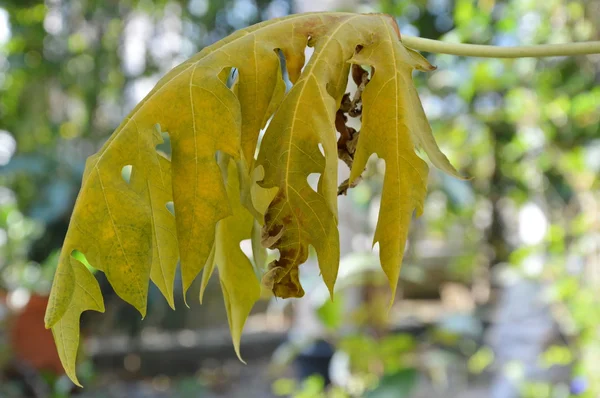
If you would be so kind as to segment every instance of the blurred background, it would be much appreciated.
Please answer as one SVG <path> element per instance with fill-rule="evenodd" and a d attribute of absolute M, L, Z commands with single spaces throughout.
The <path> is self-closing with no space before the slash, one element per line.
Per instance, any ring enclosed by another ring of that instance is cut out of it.
<path fill-rule="evenodd" d="M 385 280 L 371 246 L 381 194 L 383 165 L 372 158 L 365 181 L 340 199 L 342 257 L 336 302 L 330 303 L 313 258 L 301 268 L 306 297 L 299 301 L 265 299 L 257 304 L 242 337 L 242 354 L 249 365 L 237 361 L 231 344 L 220 286 L 213 278 L 201 306 L 193 300 L 187 310 L 179 293 L 176 312 L 171 311 L 158 290 L 151 285 L 147 318 L 142 323 L 138 313 L 115 296 L 102 273 L 96 273 L 106 299 L 106 314 L 86 313 L 82 316 L 83 341 L 78 372 L 85 389 L 76 389 L 62 373 L 50 332 L 44 329 L 43 318 L 52 277 L 80 182 L 85 159 L 97 150 L 123 118 L 169 69 L 231 32 L 263 20 L 303 11 L 385 12 L 395 16 L 403 34 L 455 42 L 508 45 L 600 40 L 600 0 L 587 0 L 157 0 L 0 0 L 0 397 L 329 397 L 594 398 L 600 396 L 600 113 L 600 55 L 500 61 L 428 54 L 438 71 L 414 75 L 423 103 L 440 146 L 460 172 L 473 179 L 461 182 L 432 169 L 424 215 L 412 224 L 397 300 L 388 313 Z M 340 165 L 340 180 L 347 177 L 346 165 Z"/>

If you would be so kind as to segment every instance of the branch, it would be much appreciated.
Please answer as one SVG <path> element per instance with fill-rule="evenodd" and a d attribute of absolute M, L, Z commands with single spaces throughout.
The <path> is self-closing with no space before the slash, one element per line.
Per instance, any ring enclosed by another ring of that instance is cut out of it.
<path fill-rule="evenodd" d="M 536 57 L 565 56 L 593 54 L 600 54 L 600 41 L 594 41 L 559 44 L 552 44 L 525 46 L 506 47 L 445 42 L 417 37 L 408 36 L 402 35 L 402 42 L 408 47 L 418 51 L 476 57 L 507 58 Z"/>

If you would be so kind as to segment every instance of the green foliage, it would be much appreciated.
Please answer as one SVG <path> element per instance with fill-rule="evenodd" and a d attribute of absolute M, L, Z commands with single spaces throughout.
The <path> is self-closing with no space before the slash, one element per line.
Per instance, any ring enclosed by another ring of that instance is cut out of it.
<path fill-rule="evenodd" d="M 400 398 L 409 397 L 418 379 L 418 372 L 414 369 L 404 369 L 399 371 L 385 375 L 379 382 L 378 386 L 365 394 L 365 398 Z"/>
<path fill-rule="evenodd" d="M 394 334 L 378 338 L 372 338 L 365 334 L 350 335 L 339 340 L 334 358 L 339 355 L 348 358 L 347 365 L 349 369 L 342 369 L 349 374 L 345 381 L 339 380 L 344 385 L 333 385 L 325 387 L 321 377 L 316 375 L 311 376 L 299 383 L 294 380 L 283 378 L 277 379 L 271 387 L 276 396 L 337 398 L 364 397 L 384 398 L 389 397 L 408 397 L 416 386 L 420 374 L 414 366 L 415 359 L 418 348 L 413 337 L 406 334 Z"/>

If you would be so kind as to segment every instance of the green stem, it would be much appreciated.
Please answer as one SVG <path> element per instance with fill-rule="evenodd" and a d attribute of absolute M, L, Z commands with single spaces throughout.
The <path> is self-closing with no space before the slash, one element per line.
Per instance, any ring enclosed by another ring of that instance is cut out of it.
<path fill-rule="evenodd" d="M 525 46 L 507 47 L 454 43 L 445 42 L 416 37 L 402 35 L 402 42 L 408 47 L 418 51 L 476 57 L 507 58 L 536 57 L 565 56 L 592 54 L 600 54 L 600 41 L 594 41 L 560 44 L 552 44 Z"/>

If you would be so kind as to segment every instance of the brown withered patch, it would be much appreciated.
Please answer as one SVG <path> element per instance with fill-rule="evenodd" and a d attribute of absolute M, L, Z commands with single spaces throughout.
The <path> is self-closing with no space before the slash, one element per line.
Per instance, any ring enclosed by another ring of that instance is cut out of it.
<path fill-rule="evenodd" d="M 280 258 L 272 262 L 268 265 L 268 270 L 262 279 L 262 284 L 272 290 L 274 295 L 281 298 L 302 297 L 304 293 L 299 280 L 299 266 L 306 261 L 308 254 L 308 250 L 307 245 L 302 243 L 298 236 L 299 232 L 298 228 L 290 227 L 293 223 L 293 217 L 289 214 L 282 218 L 283 224 L 271 225 L 271 229 L 266 230 L 267 224 L 263 230 L 263 244 L 268 243 L 272 244 L 267 247 L 274 250 L 278 249 L 280 253 Z M 289 230 L 286 235 L 286 225 Z"/>
<path fill-rule="evenodd" d="M 262 284 L 271 289 L 276 297 L 287 298 L 299 298 L 304 296 L 304 291 L 300 283 L 299 276 L 299 268 L 292 268 L 287 270 L 283 267 L 277 266 L 277 260 L 268 265 L 271 269 L 263 276 Z"/>
<path fill-rule="evenodd" d="M 305 294 L 300 284 L 298 267 L 305 262 L 308 256 L 308 248 L 305 240 L 300 238 L 299 220 L 300 214 L 294 214 L 286 201 L 283 193 L 279 193 L 274 199 L 265 217 L 265 224 L 261 233 L 261 242 L 264 247 L 274 250 L 279 250 L 280 258 L 268 264 L 268 270 L 263 277 L 261 283 L 273 291 L 274 296 L 284 298 L 301 297 Z"/>

